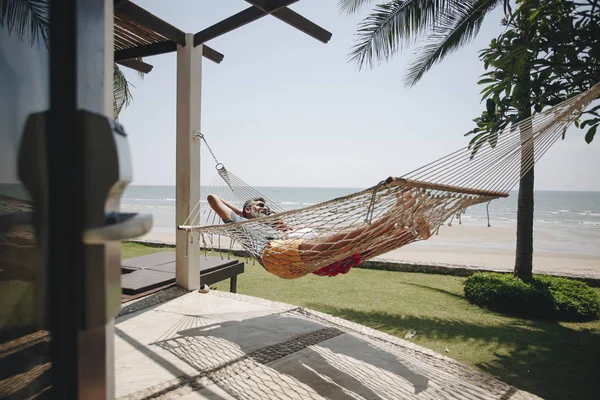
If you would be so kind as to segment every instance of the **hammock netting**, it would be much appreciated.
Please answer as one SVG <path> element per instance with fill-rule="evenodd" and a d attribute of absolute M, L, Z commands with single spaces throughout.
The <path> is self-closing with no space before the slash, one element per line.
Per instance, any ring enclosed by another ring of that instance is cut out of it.
<path fill-rule="evenodd" d="M 252 255 L 270 272 L 284 278 L 295 278 L 311 273 L 322 275 L 333 275 L 361 262 L 413 242 L 426 239 L 437 232 L 442 224 L 471 206 L 504 197 L 564 133 L 567 128 L 600 93 L 600 84 L 590 90 L 507 128 L 497 134 L 455 152 L 400 177 L 390 177 L 367 189 L 315 205 L 287 211 L 280 205 L 266 198 L 216 161 L 218 174 L 210 186 L 212 192 L 240 208 L 247 199 L 262 197 L 273 214 L 267 216 L 226 224 L 208 207 L 201 207 L 199 202 L 186 222 L 177 228 L 189 232 L 190 240 L 210 249 L 234 249 L 236 243 Z"/>

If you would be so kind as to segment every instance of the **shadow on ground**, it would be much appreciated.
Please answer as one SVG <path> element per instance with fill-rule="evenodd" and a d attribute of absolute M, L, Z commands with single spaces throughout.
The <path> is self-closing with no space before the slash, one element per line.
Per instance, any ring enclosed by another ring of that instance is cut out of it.
<path fill-rule="evenodd" d="M 151 344 L 166 351 L 204 375 L 226 393 L 236 398 L 245 397 L 271 399 L 294 398 L 312 398 L 317 394 L 326 398 L 353 399 L 355 393 L 365 398 L 378 399 L 389 398 L 389 396 L 381 397 L 378 389 L 394 390 L 397 398 L 404 398 L 428 389 L 429 380 L 426 376 L 413 372 L 413 366 L 402 363 L 398 356 L 376 348 L 354 337 L 346 336 L 341 340 L 342 331 L 332 328 L 324 328 L 318 324 L 280 314 L 245 319 L 241 321 L 215 322 L 197 315 L 183 316 L 179 322 L 170 328 Z M 267 332 L 270 327 L 284 326 L 289 323 L 303 323 L 311 327 L 310 332 L 288 341 L 279 343 L 247 353 L 243 347 L 255 332 Z M 461 382 L 452 380 L 454 386 L 461 387 Z M 117 329 L 117 335 L 124 337 L 123 333 Z M 210 396 L 219 396 L 214 391 Z M 204 391 L 209 388 L 197 387 Z"/>
<path fill-rule="evenodd" d="M 117 324 L 116 335 L 143 353 L 161 367 L 167 369 L 177 378 L 154 387 L 144 393 L 145 398 L 153 398 L 168 394 L 184 387 L 201 392 L 205 396 L 216 399 L 226 397 L 271 399 L 300 398 L 323 398 L 350 399 L 359 397 L 373 399 L 393 399 L 412 398 L 425 391 L 427 398 L 464 397 L 484 399 L 491 398 L 506 398 L 514 393 L 514 388 L 488 380 L 483 375 L 407 348 L 383 342 L 374 342 L 358 336 L 346 334 L 337 328 L 324 326 L 317 322 L 298 317 L 285 312 L 246 318 L 241 320 L 223 320 L 223 315 L 197 314 L 182 314 L 177 312 L 162 310 L 165 320 L 170 319 L 171 323 L 154 341 L 144 344 L 125 332 Z M 182 362 L 192 367 L 194 373 L 189 377 L 175 364 Z"/>
<path fill-rule="evenodd" d="M 489 344 L 490 348 L 499 345 L 508 350 L 506 354 L 493 353 L 491 361 L 475 364 L 477 368 L 509 384 L 547 399 L 600 399 L 600 388 L 598 384 L 598 363 L 600 359 L 600 334 L 590 329 L 575 330 L 552 322 L 517 320 L 513 323 L 500 326 L 487 326 L 456 320 L 396 315 L 382 312 L 369 312 L 315 303 L 307 307 L 338 317 L 357 322 L 375 329 L 392 333 L 401 338 L 408 329 L 414 329 L 419 333 L 413 341 L 418 344 L 436 339 L 468 341 L 473 340 L 482 345 Z"/>

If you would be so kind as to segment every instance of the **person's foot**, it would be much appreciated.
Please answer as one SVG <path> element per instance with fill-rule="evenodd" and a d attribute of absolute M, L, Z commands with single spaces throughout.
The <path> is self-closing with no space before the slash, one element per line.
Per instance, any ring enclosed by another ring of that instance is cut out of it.
<path fill-rule="evenodd" d="M 389 214 L 401 214 L 410 215 L 410 214 L 416 203 L 416 200 L 414 196 L 411 192 L 401 192 L 396 195 L 397 196 L 397 200 L 395 204 L 391 206 L 387 212 Z"/>
<path fill-rule="evenodd" d="M 431 236 L 430 225 L 423 216 L 423 211 L 421 208 L 421 204 L 417 204 L 417 201 L 423 201 L 423 199 L 418 199 L 418 193 L 416 197 L 410 192 L 406 192 L 397 204 L 402 204 L 407 219 L 411 221 L 407 226 L 412 229 L 413 227 L 419 237 L 425 240 Z"/>
<path fill-rule="evenodd" d="M 416 218 L 415 229 L 418 235 L 421 239 L 426 240 L 430 237 L 431 237 L 430 224 L 422 217 Z"/>
<path fill-rule="evenodd" d="M 413 208 L 416 204 L 417 199 L 416 198 L 410 191 L 409 192 L 405 192 L 402 197 L 398 200 L 398 204 L 402 206 L 405 210 L 409 210 Z"/>

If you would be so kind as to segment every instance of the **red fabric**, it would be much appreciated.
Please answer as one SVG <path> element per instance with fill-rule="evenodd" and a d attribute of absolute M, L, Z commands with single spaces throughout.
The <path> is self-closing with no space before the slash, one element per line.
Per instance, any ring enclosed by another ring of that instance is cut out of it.
<path fill-rule="evenodd" d="M 362 260 L 362 254 L 359 253 L 345 258 L 341 260 L 319 269 L 313 272 L 313 274 L 321 276 L 335 276 L 339 274 L 347 274 L 351 268 L 357 266 Z"/>

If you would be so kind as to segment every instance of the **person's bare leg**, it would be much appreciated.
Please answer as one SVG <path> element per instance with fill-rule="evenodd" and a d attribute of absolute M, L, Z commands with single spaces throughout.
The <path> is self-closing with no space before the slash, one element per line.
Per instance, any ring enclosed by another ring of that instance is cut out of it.
<path fill-rule="evenodd" d="M 411 193 L 404 193 L 401 199 L 387 212 L 374 223 L 370 225 L 361 227 L 352 231 L 339 233 L 326 238 L 325 241 L 321 240 L 310 240 L 300 244 L 299 248 L 301 255 L 306 252 L 313 255 L 317 253 L 322 257 L 327 257 L 346 252 L 346 248 L 354 243 L 358 237 L 376 236 L 380 236 L 385 234 L 394 229 L 398 230 L 398 238 L 411 233 L 406 231 L 402 227 L 398 227 L 396 221 L 390 217 L 399 210 L 403 210 L 414 207 L 415 200 Z"/>

